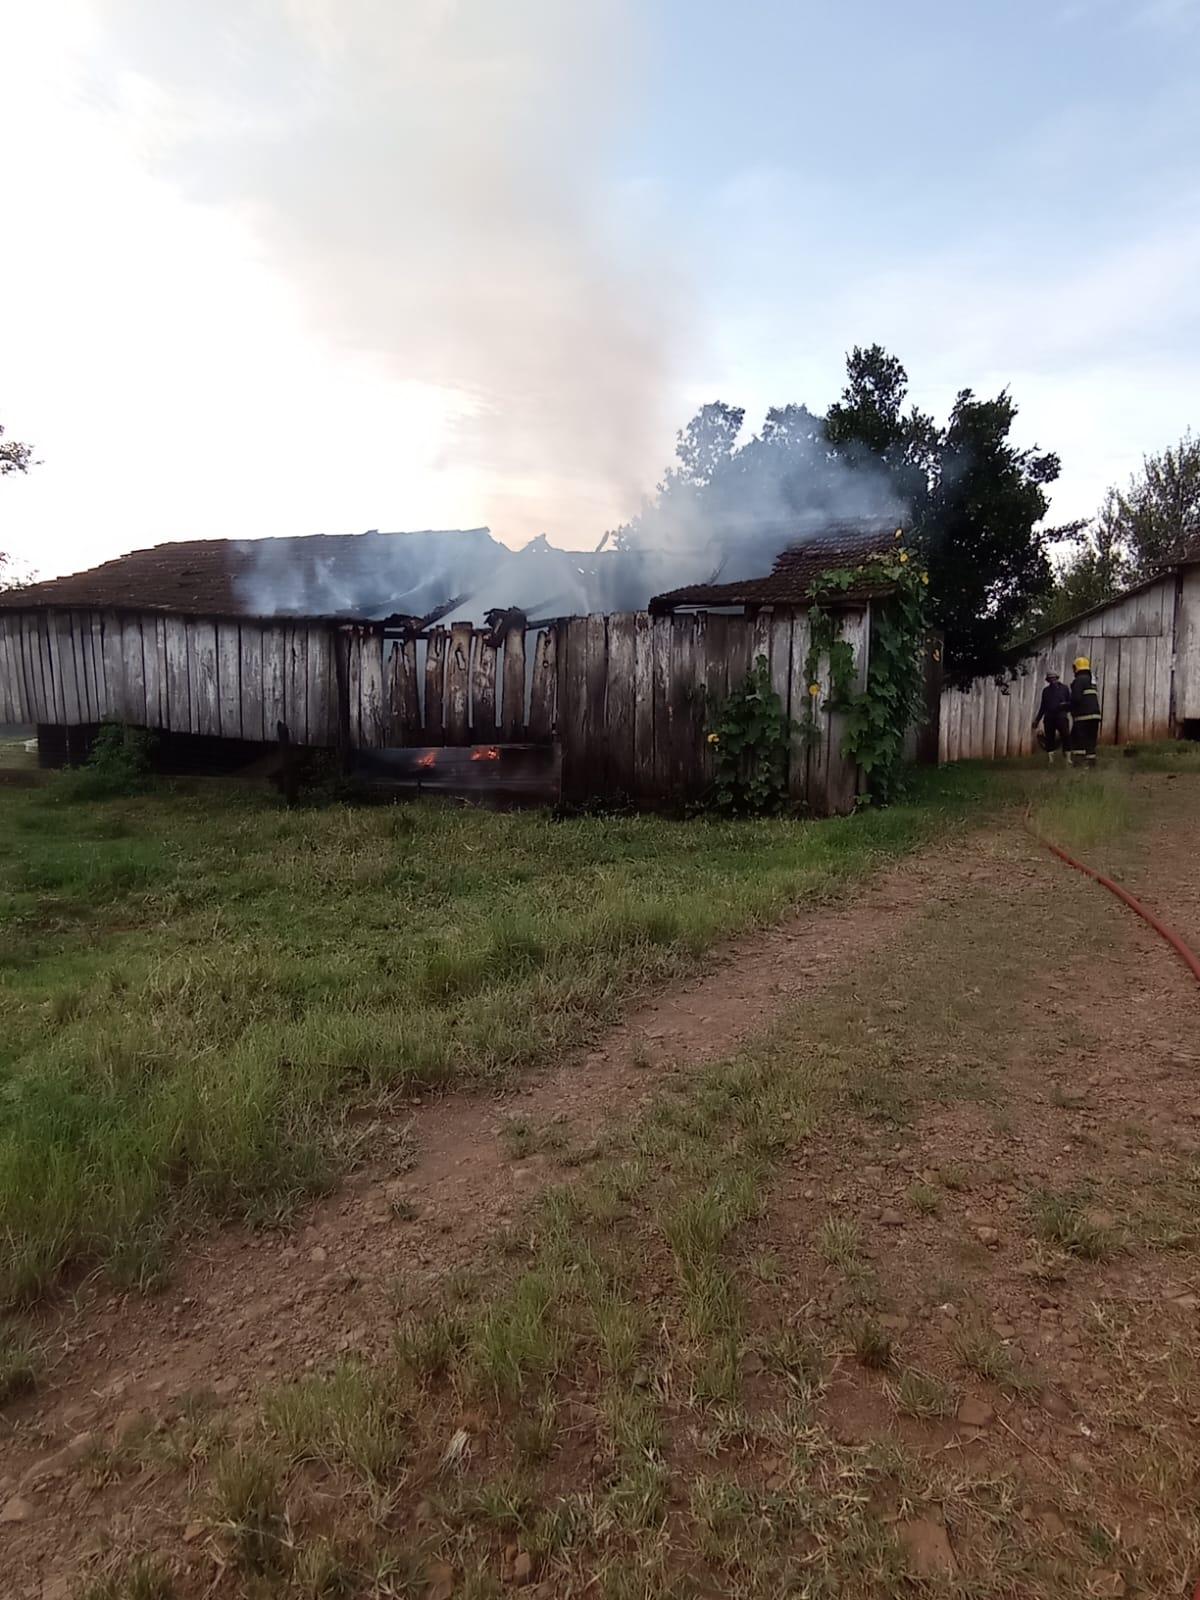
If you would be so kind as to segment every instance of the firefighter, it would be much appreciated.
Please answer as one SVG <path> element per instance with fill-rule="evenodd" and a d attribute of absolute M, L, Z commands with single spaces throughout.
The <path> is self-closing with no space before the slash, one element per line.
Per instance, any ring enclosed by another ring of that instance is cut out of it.
<path fill-rule="evenodd" d="M 1092 677 L 1089 658 L 1081 656 L 1074 660 L 1074 676 L 1070 690 L 1070 703 L 1072 730 L 1072 752 L 1084 756 L 1086 765 L 1093 768 L 1096 763 L 1096 750 L 1101 721 L 1101 707 L 1099 690 Z"/>
<path fill-rule="evenodd" d="M 1035 732 L 1042 723 L 1043 731 L 1040 740 L 1047 752 L 1049 764 L 1054 764 L 1056 751 L 1061 748 L 1065 759 L 1069 760 L 1071 728 L 1070 718 L 1071 692 L 1062 682 L 1058 673 L 1050 669 L 1046 674 L 1046 685 L 1042 692 L 1039 708 L 1033 722 Z"/>

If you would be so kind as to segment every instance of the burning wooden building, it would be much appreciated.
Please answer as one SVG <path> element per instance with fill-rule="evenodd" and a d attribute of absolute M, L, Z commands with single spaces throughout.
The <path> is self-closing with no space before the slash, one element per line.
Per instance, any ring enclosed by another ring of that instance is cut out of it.
<path fill-rule="evenodd" d="M 575 553 L 526 546 L 527 570 L 495 572 L 498 608 L 466 621 L 463 591 L 481 594 L 492 542 L 484 529 L 464 535 L 458 568 L 422 575 L 421 562 L 420 534 L 175 543 L 133 553 L 95 569 L 0 594 L 0 719 L 35 724 L 48 762 L 78 758 L 104 720 L 159 731 L 167 743 L 250 748 L 277 742 L 335 750 L 360 770 L 434 788 L 529 786 L 576 801 L 624 797 L 650 806 L 701 797 L 712 777 L 705 733 L 711 710 L 763 655 L 783 704 L 798 716 L 810 689 L 805 677 L 812 584 L 823 570 L 892 547 L 894 520 L 871 527 L 830 530 L 780 554 L 768 576 L 700 585 L 660 594 L 645 609 L 536 616 L 508 602 L 542 590 L 551 599 L 581 575 L 603 599 L 611 567 L 587 574 Z M 837 713 L 825 712 L 818 740 L 794 743 L 789 784 L 796 803 L 818 814 L 850 809 L 860 777 L 842 754 Z M 888 589 L 868 576 L 832 599 L 863 674 L 869 657 L 872 612 Z M 372 577 L 365 601 L 362 579 L 365 557 Z"/>

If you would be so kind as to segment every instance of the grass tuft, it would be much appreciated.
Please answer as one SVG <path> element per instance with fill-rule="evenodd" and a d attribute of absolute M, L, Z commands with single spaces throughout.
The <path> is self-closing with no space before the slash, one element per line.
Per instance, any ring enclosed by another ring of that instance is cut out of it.
<path fill-rule="evenodd" d="M 227 1538 L 237 1565 L 246 1573 L 259 1576 L 278 1573 L 285 1564 L 287 1526 L 277 1462 L 261 1450 L 246 1444 L 225 1450 L 215 1461 L 211 1477 L 213 1515 Z"/>
<path fill-rule="evenodd" d="M 1105 1221 L 1099 1221 L 1090 1211 L 1086 1200 L 1078 1194 L 1040 1191 L 1031 1197 L 1030 1210 L 1036 1236 L 1044 1243 L 1055 1246 L 1072 1256 L 1089 1261 L 1098 1261 L 1112 1254 L 1116 1247 L 1116 1237 L 1113 1228 Z"/>
<path fill-rule="evenodd" d="M 870 1369 L 880 1371 L 890 1370 L 896 1364 L 892 1337 L 875 1319 L 868 1317 L 858 1322 L 853 1329 L 852 1340 L 855 1355 L 861 1364 Z"/>

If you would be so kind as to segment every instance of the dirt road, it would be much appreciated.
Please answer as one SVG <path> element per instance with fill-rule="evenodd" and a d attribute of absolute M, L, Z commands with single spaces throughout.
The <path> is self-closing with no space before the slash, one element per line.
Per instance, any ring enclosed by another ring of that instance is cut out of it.
<path fill-rule="evenodd" d="M 161 1297 L 116 1300 L 92 1293 L 45 1325 L 57 1363 L 38 1395 L 10 1407 L 0 1492 L 0 1550 L 20 1600 L 63 1600 L 76 1574 L 114 1548 L 168 1548 L 184 1593 L 243 1593 L 188 1496 L 194 1461 L 144 1444 L 169 1439 L 199 1390 L 232 1418 L 248 1414 L 263 1382 L 305 1372 L 340 1354 L 382 1355 L 400 1311 L 424 1305 L 479 1262 L 545 1186 L 588 1172 L 655 1096 L 686 1093 L 699 1070 L 774 1027 L 836 1082 L 838 1112 L 795 1142 L 736 1246 L 754 1286 L 747 1294 L 749 1350 L 773 1348 L 777 1328 L 803 1329 L 829 1359 L 812 1417 L 838 1450 L 861 1454 L 887 1442 L 921 1469 L 858 1507 L 896 1537 L 911 1579 L 960 1596 L 1179 1594 L 1200 1575 L 1194 1440 L 1199 1416 L 1200 994 L 1165 946 L 1109 896 L 1045 855 L 1015 824 L 978 831 L 889 873 L 848 909 L 810 914 L 715 955 L 698 981 L 645 1007 L 593 1049 L 493 1103 L 459 1098 L 410 1107 L 370 1129 L 364 1170 L 287 1234 L 226 1233 L 196 1251 Z M 1200 865 L 1194 843 L 1200 780 L 1133 779 L 1144 826 L 1098 854 L 1184 934 L 1200 944 Z M 742 1405 L 766 1413 L 775 1402 L 771 1362 L 743 1358 Z M 834 1586 L 799 1592 L 874 1594 L 868 1569 L 819 1567 Z M 557 1569 L 546 1593 L 581 1593 L 587 1553 Z M 717 1592 L 760 1592 L 748 1567 L 733 1580 L 718 1564 Z M 758 1462 L 775 1495 L 788 1491 L 788 1471 L 771 1457 Z"/>

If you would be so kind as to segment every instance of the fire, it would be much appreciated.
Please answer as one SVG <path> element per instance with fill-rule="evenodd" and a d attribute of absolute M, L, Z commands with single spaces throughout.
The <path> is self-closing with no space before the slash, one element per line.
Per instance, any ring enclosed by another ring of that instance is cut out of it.
<path fill-rule="evenodd" d="M 494 761 L 500 759 L 500 750 L 493 746 L 481 746 L 474 749 L 471 756 L 471 761 Z"/>
<path fill-rule="evenodd" d="M 419 768 L 424 769 L 432 768 L 435 765 L 436 755 L 435 751 L 430 751 L 417 758 L 415 765 Z"/>

